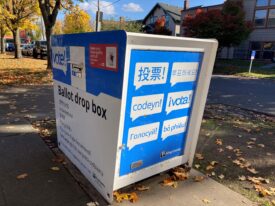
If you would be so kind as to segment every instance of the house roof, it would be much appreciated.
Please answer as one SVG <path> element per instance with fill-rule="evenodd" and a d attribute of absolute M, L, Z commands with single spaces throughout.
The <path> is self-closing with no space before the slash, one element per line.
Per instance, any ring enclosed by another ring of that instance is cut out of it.
<path fill-rule="evenodd" d="M 222 7 L 223 6 L 223 2 L 222 4 L 218 4 L 209 6 L 205 6 L 201 5 L 188 8 L 188 9 L 182 11 L 187 11 L 201 9 L 207 8 L 208 10 L 208 8 L 217 7 Z"/>
<path fill-rule="evenodd" d="M 146 16 L 143 21 L 144 24 L 146 20 L 152 13 L 153 13 L 155 9 L 159 7 L 163 9 L 165 13 L 169 15 L 175 22 L 179 23 L 181 20 L 181 12 L 182 8 L 175 6 L 170 5 L 163 3 L 157 3 Z"/>

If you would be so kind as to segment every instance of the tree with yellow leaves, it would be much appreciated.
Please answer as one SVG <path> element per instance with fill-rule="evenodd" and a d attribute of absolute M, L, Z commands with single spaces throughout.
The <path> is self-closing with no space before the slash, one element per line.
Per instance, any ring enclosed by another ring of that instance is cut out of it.
<path fill-rule="evenodd" d="M 0 9 L 0 37 L 1 43 L 0 48 L 1 46 L 1 51 L 0 53 L 3 53 L 1 54 L 5 53 L 5 47 L 4 38 L 5 36 L 9 31 L 3 18 L 3 15 L 1 13 L 1 7 Z"/>
<path fill-rule="evenodd" d="M 19 29 L 27 26 L 31 25 L 31 22 L 37 13 L 38 11 L 38 2 L 35 0 L 0 0 L 0 5 L 1 9 L 0 11 L 4 21 L 6 24 L 9 30 L 12 32 L 14 40 L 15 50 L 15 58 L 21 58 L 22 56 L 20 49 L 20 42 Z"/>
<path fill-rule="evenodd" d="M 53 32 L 52 33 L 56 35 L 61 34 L 63 34 L 63 26 L 62 21 L 58 20 L 57 20 L 53 28 Z"/>
<path fill-rule="evenodd" d="M 75 33 L 88 32 L 92 31 L 91 20 L 90 16 L 88 13 L 76 6 L 76 7 L 67 14 L 65 16 L 63 30 L 65 34 L 71 33 Z"/>

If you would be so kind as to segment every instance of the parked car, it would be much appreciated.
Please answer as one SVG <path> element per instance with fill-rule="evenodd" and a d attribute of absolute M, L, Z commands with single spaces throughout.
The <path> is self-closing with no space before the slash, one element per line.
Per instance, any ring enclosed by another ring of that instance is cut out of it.
<path fill-rule="evenodd" d="M 15 48 L 14 43 L 7 43 L 6 47 L 6 51 L 11 51 L 9 52 L 15 51 Z"/>
<path fill-rule="evenodd" d="M 33 51 L 33 58 L 38 58 L 39 55 L 41 59 L 45 56 L 47 56 L 47 42 L 45 41 L 35 41 Z"/>
<path fill-rule="evenodd" d="M 28 56 L 32 56 L 33 49 L 33 45 L 29 44 L 24 44 L 21 51 L 22 51 L 22 55 Z"/>

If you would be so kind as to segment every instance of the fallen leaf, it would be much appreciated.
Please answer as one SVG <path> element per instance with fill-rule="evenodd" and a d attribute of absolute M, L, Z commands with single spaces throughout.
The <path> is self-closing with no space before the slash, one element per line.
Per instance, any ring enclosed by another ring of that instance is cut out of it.
<path fill-rule="evenodd" d="M 219 163 L 216 161 L 212 161 L 209 163 L 213 166 L 217 165 Z"/>
<path fill-rule="evenodd" d="M 232 150 L 233 150 L 233 147 L 229 145 L 225 147 L 227 148 L 225 149 Z"/>
<path fill-rule="evenodd" d="M 202 154 L 198 153 L 196 153 L 195 156 L 198 160 L 203 160 L 204 158 Z"/>
<path fill-rule="evenodd" d="M 259 196 L 263 197 L 270 196 L 273 194 L 268 190 L 262 186 L 260 185 L 256 185 L 258 184 L 254 185 L 255 190 L 258 192 L 259 192 Z"/>
<path fill-rule="evenodd" d="M 132 203 L 134 203 L 138 201 L 138 197 L 136 193 L 134 192 L 132 192 L 129 196 L 129 201 Z"/>
<path fill-rule="evenodd" d="M 255 142 L 257 139 L 255 138 L 250 138 L 250 140 Z"/>
<path fill-rule="evenodd" d="M 170 177 L 165 179 L 164 179 L 162 183 L 163 186 L 171 186 L 175 188 L 177 187 L 177 182 Z"/>
<path fill-rule="evenodd" d="M 173 173 L 175 176 L 177 180 L 181 180 L 182 181 L 188 179 L 189 175 L 189 173 L 185 171 L 173 171 Z"/>
<path fill-rule="evenodd" d="M 60 169 L 61 168 L 54 166 L 56 167 L 51 167 L 51 170 L 54 171 L 59 171 Z"/>
<path fill-rule="evenodd" d="M 29 175 L 26 173 L 24 173 L 19 175 L 15 178 L 20 179 L 24 179 Z"/>
<path fill-rule="evenodd" d="M 211 201 L 205 198 L 205 199 L 202 200 L 203 203 L 207 204 L 211 203 Z"/>
<path fill-rule="evenodd" d="M 208 133 L 204 134 L 208 137 L 210 136 L 210 133 Z"/>
<path fill-rule="evenodd" d="M 218 176 L 220 180 L 221 179 L 224 179 L 225 176 L 222 174 Z"/>
<path fill-rule="evenodd" d="M 218 145 L 222 145 L 222 140 L 220 139 L 216 139 L 215 143 Z"/>
<path fill-rule="evenodd" d="M 211 172 L 211 175 L 214 176 L 217 174 L 215 172 Z"/>
<path fill-rule="evenodd" d="M 135 190 L 142 191 L 146 191 L 150 189 L 150 187 L 149 186 L 139 185 L 135 187 Z"/>
<path fill-rule="evenodd" d="M 250 149 L 254 147 L 250 145 L 247 145 L 247 149 L 248 148 Z"/>
<path fill-rule="evenodd" d="M 242 164 L 240 160 L 236 159 L 232 161 L 234 164 L 238 165 L 238 166 Z"/>
<path fill-rule="evenodd" d="M 275 200 L 272 200 L 271 203 L 275 206 Z"/>
<path fill-rule="evenodd" d="M 217 149 L 220 153 L 224 151 L 224 149 L 220 148 Z"/>
<path fill-rule="evenodd" d="M 121 193 L 120 195 L 120 193 L 116 191 L 113 193 L 113 197 L 114 196 L 116 201 L 119 203 L 120 203 L 124 200 L 129 200 L 129 194 L 127 193 Z"/>
<path fill-rule="evenodd" d="M 204 180 L 206 178 L 203 176 L 196 176 L 192 179 L 196 182 L 200 182 Z"/>
<path fill-rule="evenodd" d="M 264 144 L 258 144 L 257 146 L 261 147 L 262 148 L 266 147 L 265 146 Z"/>
<path fill-rule="evenodd" d="M 245 142 L 249 145 L 254 145 L 256 143 L 253 141 L 252 141 Z"/>
<path fill-rule="evenodd" d="M 65 159 L 64 155 L 58 155 L 53 158 L 52 159 L 53 162 L 62 163 L 66 160 Z"/>
<path fill-rule="evenodd" d="M 243 137 L 241 136 L 243 135 L 238 135 L 239 138 Z"/>
<path fill-rule="evenodd" d="M 241 157 L 238 157 L 238 160 L 243 162 L 247 161 L 243 158 Z"/>
<path fill-rule="evenodd" d="M 259 179 L 255 177 L 248 177 L 247 179 L 253 183 L 256 184 L 260 184 L 261 183 L 260 179 Z"/>
<path fill-rule="evenodd" d="M 243 175 L 241 176 L 240 176 L 237 178 L 241 181 L 245 181 L 246 179 L 247 178 Z"/>
<path fill-rule="evenodd" d="M 252 174 L 256 174 L 260 173 L 253 168 L 246 168 L 247 170 L 248 171 L 252 173 Z"/>
<path fill-rule="evenodd" d="M 198 168 L 199 170 L 200 166 L 199 164 L 195 164 L 194 166 L 197 170 Z"/>
<path fill-rule="evenodd" d="M 208 165 L 206 168 L 207 171 L 212 170 L 215 168 L 211 165 Z"/>
<path fill-rule="evenodd" d="M 267 156 L 271 156 L 273 154 L 269 153 L 266 153 Z"/>

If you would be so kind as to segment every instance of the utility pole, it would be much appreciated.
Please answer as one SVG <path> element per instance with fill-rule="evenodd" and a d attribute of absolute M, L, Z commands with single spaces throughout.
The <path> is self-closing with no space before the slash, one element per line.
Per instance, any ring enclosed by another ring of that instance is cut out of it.
<path fill-rule="evenodd" d="M 99 32 L 100 30 L 100 0 L 98 0 L 97 4 L 98 10 L 97 8 L 96 22 L 96 32 Z"/>

